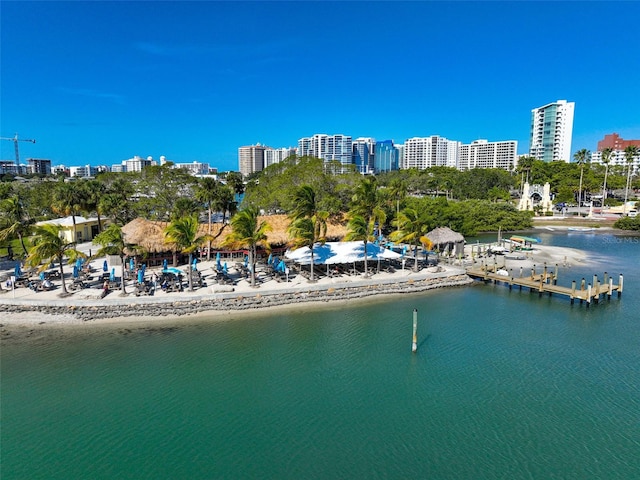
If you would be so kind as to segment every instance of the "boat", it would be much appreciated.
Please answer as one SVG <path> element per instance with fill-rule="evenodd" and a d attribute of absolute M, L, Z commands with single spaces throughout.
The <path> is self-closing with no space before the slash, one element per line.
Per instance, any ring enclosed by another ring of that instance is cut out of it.
<path fill-rule="evenodd" d="M 593 231 L 596 229 L 593 227 L 568 227 L 569 232 L 570 231 L 577 232 L 588 232 Z"/>

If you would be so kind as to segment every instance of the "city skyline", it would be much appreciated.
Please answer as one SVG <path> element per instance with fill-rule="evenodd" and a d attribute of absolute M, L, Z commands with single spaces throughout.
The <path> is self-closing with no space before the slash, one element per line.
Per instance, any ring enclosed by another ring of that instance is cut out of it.
<path fill-rule="evenodd" d="M 518 154 L 528 154 L 531 109 L 562 98 L 576 103 L 572 148 L 595 150 L 599 140 L 614 131 L 626 138 L 640 138 L 640 111 L 638 40 L 633 23 L 640 10 L 636 2 L 409 2 L 405 3 L 365 2 L 159 2 L 2 2 L 1 29 L 2 51 L 1 136 L 35 139 L 35 144 L 20 142 L 21 159 L 46 157 L 55 165 L 113 165 L 136 155 L 158 159 L 162 155 L 177 163 L 204 162 L 222 171 L 238 169 L 238 147 L 260 143 L 274 148 L 295 147 L 298 139 L 321 133 L 366 137 L 403 143 L 410 138 L 437 135 L 469 144 L 478 139 L 518 141 Z M 0 160 L 14 160 L 13 142 L 1 141 Z"/>

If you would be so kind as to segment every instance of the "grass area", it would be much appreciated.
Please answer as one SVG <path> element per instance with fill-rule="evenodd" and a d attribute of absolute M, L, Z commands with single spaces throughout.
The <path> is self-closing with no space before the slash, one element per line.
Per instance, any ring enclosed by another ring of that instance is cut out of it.
<path fill-rule="evenodd" d="M 618 218 L 603 218 L 593 219 L 576 216 L 567 216 L 565 217 L 534 217 L 533 222 L 534 226 L 563 226 L 592 227 L 597 228 L 608 227 L 612 227 Z"/>

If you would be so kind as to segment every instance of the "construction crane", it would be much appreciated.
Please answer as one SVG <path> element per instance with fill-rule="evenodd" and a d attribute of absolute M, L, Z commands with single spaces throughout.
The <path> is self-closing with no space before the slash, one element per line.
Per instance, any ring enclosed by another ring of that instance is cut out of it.
<path fill-rule="evenodd" d="M 14 142 L 15 152 L 16 163 L 16 167 L 20 168 L 19 149 L 18 142 L 23 141 L 32 143 L 36 143 L 36 140 L 30 139 L 20 139 L 19 140 L 18 135 L 17 133 L 12 137 L 0 137 L 1 140 L 9 140 Z"/>

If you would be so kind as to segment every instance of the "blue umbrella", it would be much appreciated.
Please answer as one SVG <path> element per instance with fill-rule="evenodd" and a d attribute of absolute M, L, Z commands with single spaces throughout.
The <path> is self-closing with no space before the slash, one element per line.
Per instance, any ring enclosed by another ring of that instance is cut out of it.
<path fill-rule="evenodd" d="M 269 254 L 267 262 L 267 264 L 271 264 L 272 262 L 272 254 Z"/>
<path fill-rule="evenodd" d="M 135 263 L 133 257 L 132 258 L 131 256 L 129 264 L 130 263 L 129 267 L 130 265 L 130 270 L 133 271 L 135 266 Z"/>
<path fill-rule="evenodd" d="M 40 280 L 44 280 L 45 278 L 45 273 L 43 272 L 42 271 L 39 275 Z"/>
<path fill-rule="evenodd" d="M 143 283 L 144 279 L 144 272 L 141 268 L 138 272 L 138 283 Z"/>
<path fill-rule="evenodd" d="M 115 280 L 115 267 L 113 267 L 111 271 L 109 279 L 110 279 L 110 281 L 114 282 Z"/>
<path fill-rule="evenodd" d="M 198 260 L 196 259 L 198 258 L 194 258 L 192 264 L 192 270 L 196 271 L 197 269 L 196 265 Z"/>
<path fill-rule="evenodd" d="M 169 260 L 165 259 L 163 261 L 163 269 L 167 269 L 168 267 L 168 261 Z"/>
<path fill-rule="evenodd" d="M 81 258 L 78 258 L 76 262 L 76 264 L 75 264 L 78 269 L 82 268 L 82 262 Z"/>
<path fill-rule="evenodd" d="M 286 266 L 285 262 L 281 260 L 278 266 L 279 271 L 284 272 L 285 272 L 286 268 Z"/>
<path fill-rule="evenodd" d="M 104 260 L 103 265 L 103 271 L 106 272 L 108 271 L 108 267 L 107 260 Z"/>
<path fill-rule="evenodd" d="M 406 256 L 405 255 L 407 251 L 407 246 L 405 245 L 402 250 L 402 256 Z"/>
<path fill-rule="evenodd" d="M 248 265 L 249 257 L 247 256 L 245 256 L 244 261 L 244 266 L 247 267 Z"/>
<path fill-rule="evenodd" d="M 226 274 L 228 273 L 228 269 L 227 264 L 225 261 L 223 268 L 223 272 Z"/>
<path fill-rule="evenodd" d="M 22 273 L 20 263 L 17 263 L 14 270 L 14 274 L 16 278 L 18 278 L 22 277 L 23 274 Z"/>
<path fill-rule="evenodd" d="M 217 260 L 216 268 L 219 272 L 220 271 L 222 270 L 222 266 L 220 260 Z"/>
<path fill-rule="evenodd" d="M 221 259 L 220 252 L 217 252 L 216 257 L 216 261 L 219 262 L 220 262 Z"/>
<path fill-rule="evenodd" d="M 79 276 L 79 269 L 77 265 L 74 265 L 73 270 L 73 278 L 78 278 Z"/>

